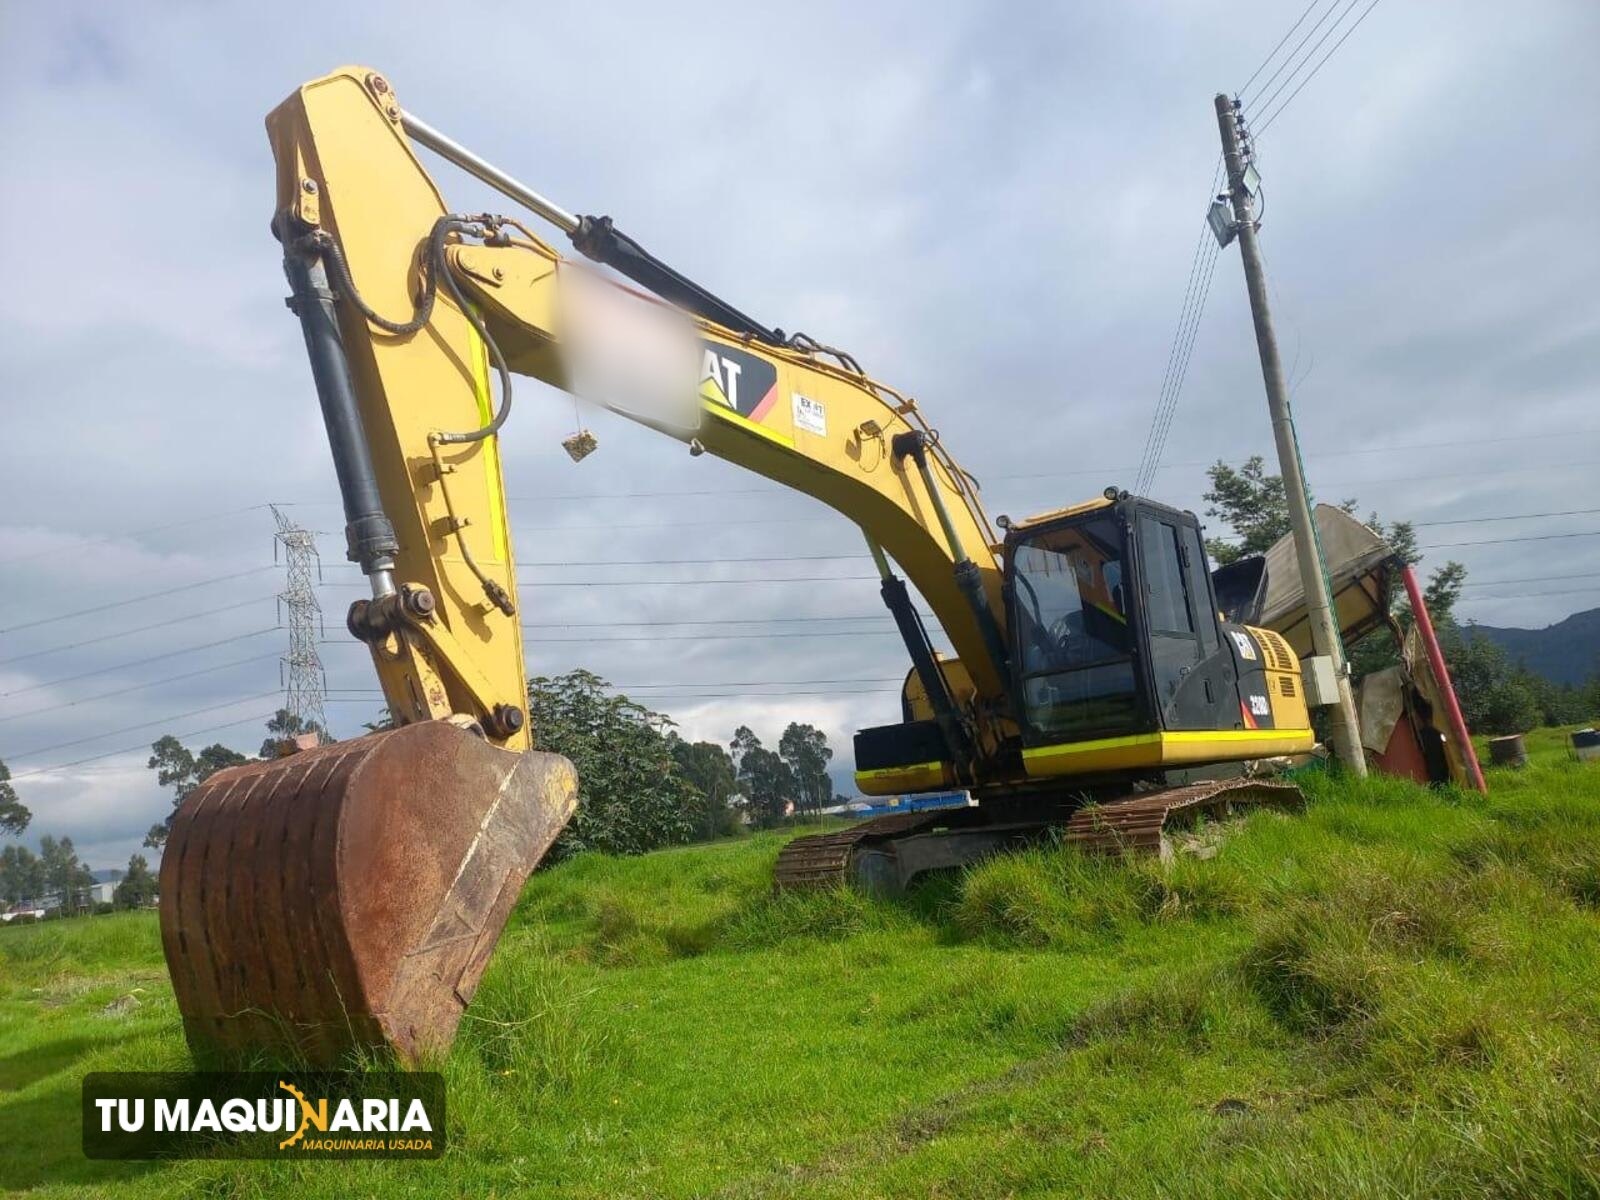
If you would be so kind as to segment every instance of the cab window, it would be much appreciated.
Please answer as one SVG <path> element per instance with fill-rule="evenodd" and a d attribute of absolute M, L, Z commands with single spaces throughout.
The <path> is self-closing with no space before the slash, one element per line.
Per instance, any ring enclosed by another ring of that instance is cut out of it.
<path fill-rule="evenodd" d="M 1017 661 L 1021 664 L 1024 700 L 1030 724 L 1041 733 L 1071 735 L 1128 727 L 1138 711 L 1127 610 L 1125 558 L 1120 521 L 1109 515 L 1094 515 L 1065 526 L 1044 531 L 1014 548 L 1012 561 Z"/>

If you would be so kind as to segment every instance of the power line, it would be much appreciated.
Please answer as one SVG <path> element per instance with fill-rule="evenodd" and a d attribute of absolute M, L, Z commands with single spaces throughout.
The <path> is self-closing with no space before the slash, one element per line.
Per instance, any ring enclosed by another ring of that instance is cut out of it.
<path fill-rule="evenodd" d="M 138 691 L 279 657 L 276 652 L 265 654 L 149 681 L 39 709 L 31 709 L 27 711 L 0 717 L 0 723 L 42 715 L 85 704 L 89 704 Z"/>
<path fill-rule="evenodd" d="M 628 635 L 613 637 L 601 637 L 585 636 L 569 638 L 540 637 L 538 645 L 569 644 L 589 645 L 610 642 L 640 642 L 758 640 L 809 638 L 862 638 L 898 637 L 898 631 L 891 629 L 871 631 L 851 631 L 829 630 L 809 632 L 773 632 L 675 635 L 662 634 Z M 352 640 L 328 639 L 318 645 L 361 646 L 365 644 Z"/>
<path fill-rule="evenodd" d="M 1596 536 L 1600 536 L 1600 530 L 1559 533 L 1448 543 L 1425 544 L 1419 545 L 1419 549 L 1438 549 L 1551 540 Z"/>
<path fill-rule="evenodd" d="M 715 584 L 849 584 L 857 582 L 882 582 L 875 574 L 794 574 L 794 576 L 760 576 L 748 579 L 517 579 L 518 590 L 533 587 L 709 587 Z M 366 584 L 333 582 L 322 586 L 366 590 Z"/>
<path fill-rule="evenodd" d="M 1196 282 L 1199 278 L 1200 264 L 1207 227 L 1206 222 L 1202 221 L 1196 241 L 1179 321 L 1170 346 L 1168 359 L 1158 395 L 1157 403 L 1135 478 L 1136 490 L 1143 490 L 1147 466 L 1151 457 L 1172 377 L 1178 353 L 1187 324 Z"/>
<path fill-rule="evenodd" d="M 84 535 L 68 534 L 83 539 L 79 544 L 95 544 L 135 538 L 154 533 L 240 515 L 269 507 L 265 504 L 256 504 L 233 510 L 146 527 L 141 529 L 117 533 Z M 54 547 L 0 560 L 0 567 L 33 560 L 55 554 L 70 552 L 59 547 Z"/>
<path fill-rule="evenodd" d="M 509 504 L 579 501 L 587 503 L 621 500 L 671 498 L 724 497 L 756 494 L 787 498 L 797 497 L 799 493 L 780 487 L 610 492 L 554 493 L 508 496 Z M 1314 459 L 1482 445 L 1499 445 L 1510 441 L 1568 440 L 1600 434 L 1600 430 L 1579 430 L 1556 434 L 1532 434 L 1423 443 L 1405 443 L 1334 450 L 1305 451 L 1304 457 Z M 832 517 L 806 518 L 763 518 L 682 522 L 675 521 L 642 525 L 603 524 L 592 526 L 518 526 L 522 528 L 554 532 L 566 529 L 596 531 L 621 528 L 665 528 L 776 523 L 793 521 L 828 520 Z M 1139 470 L 1137 464 L 1032 472 L 976 472 L 981 478 L 991 481 L 1014 481 L 1047 478 L 1112 475 Z M 1165 463 L 1162 468 L 1210 466 L 1215 459 Z M 338 508 L 335 502 L 302 502 L 297 506 Z M 1242 450 L 1218 455 L 1223 460 L 1250 455 Z"/>
<path fill-rule="evenodd" d="M 195 646 L 174 650 L 131 662 L 107 666 L 14 689 L 0 694 L 0 698 L 6 698 L 119 670 L 127 670 L 176 657 L 260 636 L 278 631 L 281 627 L 275 625 L 247 633 L 236 635 Z"/>
<path fill-rule="evenodd" d="M 1509 515 L 1499 515 L 1415 522 L 1410 523 L 1415 528 L 1450 525 L 1563 517 L 1577 515 L 1591 515 L 1600 511 L 1600 509 L 1583 509 Z"/>
<path fill-rule="evenodd" d="M 74 612 L 59 614 L 0 629 L 0 633 L 12 633 L 46 624 L 107 611 L 111 609 L 244 577 L 275 569 L 273 566 L 263 566 L 243 571 L 196 581 L 159 591 L 126 598 Z"/>
<path fill-rule="evenodd" d="M 795 624 L 880 621 L 889 617 L 885 611 L 857 616 L 815 616 L 665 620 L 661 619 L 639 620 L 618 619 L 613 621 L 574 622 L 522 623 L 521 628 L 528 630 L 631 627 Z M 934 614 L 918 612 L 923 620 L 938 620 Z"/>
<path fill-rule="evenodd" d="M 1317 7 L 1321 0 L 1312 0 L 1312 2 L 1262 61 L 1240 89 L 1240 93 L 1247 91 L 1252 83 L 1260 74 L 1289 38 L 1311 12 Z"/>
<path fill-rule="evenodd" d="M 1470 588 L 1500 585 L 1509 585 L 1536 582 L 1563 581 L 1578 579 L 1600 577 L 1600 572 L 1586 572 L 1582 573 L 1535 577 L 1519 577 L 1481 581 L 1468 581 L 1462 584 L 1462 588 Z"/>
<path fill-rule="evenodd" d="M 900 688 L 867 689 L 807 691 L 687 693 L 679 695 L 644 697 L 655 702 L 672 703 L 697 699 L 739 699 L 784 698 L 796 696 L 855 696 L 899 694 Z M 337 693 L 330 693 L 327 698 L 331 703 L 373 703 L 383 700 L 381 693 L 368 696 L 349 696 Z"/>
<path fill-rule="evenodd" d="M 1215 270 L 1221 249 L 1213 240 L 1207 247 L 1207 261 L 1206 270 L 1175 383 L 1162 423 L 1154 455 L 1149 465 L 1148 476 L 1141 485 L 1141 490 L 1148 490 L 1160 468 L 1160 464 L 1175 416 L 1177 407 L 1186 378 Z"/>
<path fill-rule="evenodd" d="M 772 687 L 861 684 L 902 683 L 904 675 L 885 677 L 856 677 L 837 679 L 752 680 L 722 681 L 688 681 L 669 683 L 616 683 L 606 682 L 605 687 L 620 692 L 656 689 L 689 689 L 733 687 Z M 382 695 L 381 689 L 367 688 L 331 689 L 330 695 Z"/>
<path fill-rule="evenodd" d="M 1270 104 L 1285 88 L 1289 86 L 1315 55 L 1322 45 L 1356 6 L 1359 0 L 1349 0 L 1343 11 L 1339 10 L 1339 0 L 1334 0 L 1329 9 L 1306 34 L 1273 76 L 1265 82 L 1251 101 L 1251 106 Z M 1299 61 L 1273 92 L 1262 102 L 1261 97 L 1279 76 L 1299 55 L 1301 50 L 1311 38 L 1336 12 L 1338 15 L 1322 36 Z"/>
<path fill-rule="evenodd" d="M 1380 0 L 1372 0 L 1369 5 L 1316 66 L 1302 81 L 1282 104 L 1267 117 L 1255 132 L 1258 139 L 1266 130 L 1289 105 L 1299 93 L 1316 75 L 1333 55 L 1376 7 Z"/>
<path fill-rule="evenodd" d="M 192 622 L 220 613 L 235 610 L 277 598 L 269 594 L 229 605 L 209 609 L 197 614 L 187 614 L 132 629 L 107 634 L 0 660 L 0 665 L 9 665 L 26 660 L 83 647 L 175 625 Z"/>
<path fill-rule="evenodd" d="M 1586 588 L 1552 590 L 1516 593 L 1505 593 L 1482 595 L 1471 597 L 1472 601 L 1477 601 L 1510 598 L 1523 598 L 1600 593 L 1600 587 L 1590 587 Z"/>
<path fill-rule="evenodd" d="M 77 766 L 121 755 L 149 750 L 148 744 L 143 743 L 112 751 L 104 752 L 68 762 L 21 772 L 13 775 L 12 779 L 17 780 L 51 774 Z M 224 723 L 187 731 L 173 735 L 180 740 L 241 725 L 264 722 L 275 716 L 272 711 Z"/>
<path fill-rule="evenodd" d="M 144 723 L 123 727 L 115 730 L 103 731 L 84 737 L 46 747 L 38 748 L 13 755 L 12 758 L 29 758 L 112 736 L 152 727 L 232 706 L 277 695 L 279 691 L 275 689 L 247 697 L 206 706 L 181 713 L 173 714 Z"/>
<path fill-rule="evenodd" d="M 1309 40 L 1338 8 L 1339 0 L 1334 0 L 1330 7 L 1308 31 L 1284 59 L 1270 77 L 1265 80 L 1257 90 L 1256 97 L 1264 93 L 1296 59 Z M 1352 6 L 1357 0 L 1350 0 Z M 1301 68 L 1296 67 L 1294 74 Z"/>

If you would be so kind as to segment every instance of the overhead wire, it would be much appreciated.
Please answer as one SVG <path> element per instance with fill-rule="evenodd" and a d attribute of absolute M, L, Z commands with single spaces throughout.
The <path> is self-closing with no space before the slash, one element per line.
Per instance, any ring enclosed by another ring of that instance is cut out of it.
<path fill-rule="evenodd" d="M 176 649 L 131 662 L 102 667 L 32 684 L 0 693 L 0 699 L 6 698 L 119 670 L 127 670 L 192 653 L 280 631 L 282 627 L 275 625 L 246 633 L 232 636 L 203 644 Z"/>
<path fill-rule="evenodd" d="M 1340 0 L 1333 0 L 1329 7 L 1284 60 L 1273 74 L 1258 88 L 1254 97 L 1247 102 L 1254 105 L 1283 74 L 1284 70 L 1299 59 L 1298 63 L 1268 99 L 1274 98 L 1291 82 L 1316 51 L 1359 0 L 1348 0 L 1348 5 L 1303 59 L 1299 58 L 1300 52 L 1329 18 L 1340 11 Z M 1241 103 L 1246 103 L 1241 96 Z"/>
<path fill-rule="evenodd" d="M 1322 68 L 1326 63 L 1377 6 L 1380 0 L 1372 0 L 1369 5 L 1310 73 L 1302 81 L 1277 109 L 1267 116 L 1255 132 L 1258 139 L 1270 127 L 1300 92 Z"/>
<path fill-rule="evenodd" d="M 35 658 L 68 651 L 179 624 L 192 623 L 219 613 L 233 611 L 269 600 L 277 600 L 277 594 L 268 594 L 233 604 L 207 609 L 204 613 L 182 615 L 135 628 L 105 634 L 0 660 L 0 665 L 9 665 Z"/>
<path fill-rule="evenodd" d="M 163 523 L 123 532 L 99 534 L 66 534 L 81 539 L 77 545 L 100 544 L 146 536 L 150 534 L 236 516 L 270 507 L 270 504 L 257 504 L 226 511 L 209 513 L 203 516 Z M 52 547 L 0 560 L 0 568 L 68 551 L 60 547 Z"/>
<path fill-rule="evenodd" d="M 141 729 L 146 729 L 228 707 L 281 694 L 280 689 L 275 688 L 269 691 L 250 696 L 193 709 L 186 712 L 171 714 L 146 722 L 107 731 L 102 731 L 83 737 L 47 746 L 8 755 L 11 760 L 33 757 Z"/>
<path fill-rule="evenodd" d="M 31 709 L 18 713 L 0 716 L 0 724 L 21 719 L 36 717 L 85 704 L 90 704 L 127 694 L 259 662 L 283 657 L 279 652 L 275 652 L 233 661 L 144 682 L 42 708 Z"/>
<path fill-rule="evenodd" d="M 103 752 L 78 759 L 45 767 L 35 768 L 12 774 L 11 779 L 18 780 L 47 775 L 81 765 L 127 754 L 148 751 L 148 744 L 142 743 L 116 750 Z M 180 740 L 242 725 L 265 722 L 274 716 L 274 712 L 264 712 L 232 721 L 173 734 Z"/>
<path fill-rule="evenodd" d="M 62 613 L 21 623 L 0 629 L 0 634 L 12 633 L 56 622 L 95 614 L 131 604 L 167 596 L 276 569 L 274 564 L 192 582 L 132 597 L 125 597 L 118 600 L 67 613 Z"/>

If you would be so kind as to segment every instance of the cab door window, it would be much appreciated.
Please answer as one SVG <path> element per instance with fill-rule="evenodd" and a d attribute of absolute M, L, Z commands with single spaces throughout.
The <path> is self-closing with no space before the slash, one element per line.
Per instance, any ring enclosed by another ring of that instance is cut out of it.
<path fill-rule="evenodd" d="M 1184 680 L 1201 659 L 1201 645 L 1196 629 L 1196 610 L 1184 565 L 1178 527 L 1149 515 L 1141 515 L 1136 522 L 1139 564 L 1144 593 L 1146 619 L 1156 705 L 1165 712 Z"/>
<path fill-rule="evenodd" d="M 1028 720 L 1035 730 L 1058 737 L 1129 728 L 1139 709 L 1126 607 L 1127 578 L 1120 521 L 1109 515 L 1098 515 L 1043 532 L 1014 548 L 1012 557 L 1014 626 Z"/>

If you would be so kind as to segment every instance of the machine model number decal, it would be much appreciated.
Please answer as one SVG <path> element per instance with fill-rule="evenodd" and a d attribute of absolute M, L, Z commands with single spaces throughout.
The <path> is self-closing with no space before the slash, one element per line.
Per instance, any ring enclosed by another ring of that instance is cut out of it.
<path fill-rule="evenodd" d="M 818 436 L 826 436 L 826 410 L 821 402 L 795 392 L 792 396 L 793 421 L 796 429 L 803 430 Z"/>
<path fill-rule="evenodd" d="M 1246 632 L 1231 630 L 1229 632 L 1236 645 L 1240 658 L 1248 660 L 1257 660 L 1257 654 L 1253 640 Z"/>
<path fill-rule="evenodd" d="M 1268 698 L 1262 695 L 1250 695 L 1249 702 L 1251 713 L 1255 716 L 1265 716 L 1270 715 L 1270 710 Z"/>

